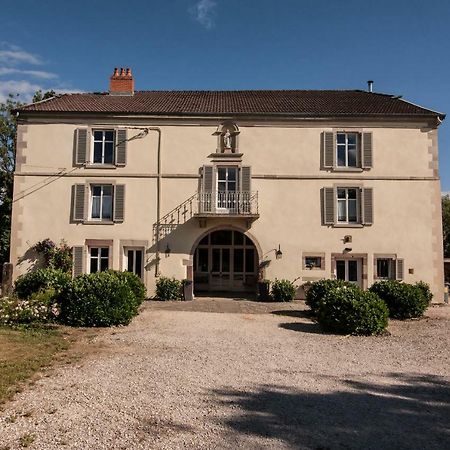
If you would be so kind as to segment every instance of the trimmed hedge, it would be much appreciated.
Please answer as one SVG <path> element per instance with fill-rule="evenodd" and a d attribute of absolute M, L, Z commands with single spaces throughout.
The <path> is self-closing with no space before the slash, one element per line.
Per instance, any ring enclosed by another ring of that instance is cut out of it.
<path fill-rule="evenodd" d="M 118 272 L 108 271 L 78 276 L 64 289 L 60 296 L 61 309 L 60 320 L 67 325 L 94 327 L 102 326 L 125 325 L 131 322 L 132 318 L 137 315 L 139 306 L 144 298 L 136 295 L 135 280 L 131 276 Z"/>
<path fill-rule="evenodd" d="M 413 285 L 395 280 L 383 280 L 375 283 L 370 287 L 370 291 L 378 295 L 381 299 L 385 301 L 388 308 L 390 317 L 401 320 L 422 317 L 431 300 L 432 295 L 427 284 L 422 282 Z"/>
<path fill-rule="evenodd" d="M 160 300 L 166 301 L 175 300 L 181 300 L 183 295 L 182 292 L 182 282 L 174 278 L 162 277 L 157 279 L 156 286 L 156 298 Z"/>
<path fill-rule="evenodd" d="M 16 280 L 14 289 L 17 296 L 21 299 L 29 299 L 34 294 L 42 290 L 53 289 L 58 293 L 67 287 L 71 281 L 71 275 L 64 271 L 59 269 L 45 268 L 33 271 L 20 276 Z"/>
<path fill-rule="evenodd" d="M 288 302 L 293 301 L 295 297 L 296 291 L 295 287 L 291 281 L 283 279 L 279 280 L 276 279 L 272 284 L 271 291 L 271 295 L 274 301 L 281 302 Z"/>
<path fill-rule="evenodd" d="M 330 279 L 324 279 L 318 281 L 312 282 L 307 289 L 306 294 L 306 304 L 310 307 L 314 314 L 317 314 L 320 302 L 323 297 L 331 290 L 338 288 L 346 287 L 349 289 L 360 289 L 355 284 L 347 282 L 342 280 Z"/>
<path fill-rule="evenodd" d="M 357 287 L 341 286 L 326 289 L 326 292 L 319 302 L 317 310 L 318 322 L 322 325 L 324 329 L 337 333 L 359 335 L 374 335 L 382 333 L 386 328 L 388 324 L 388 310 L 385 303 L 375 294 L 371 292 L 365 291 Z"/>

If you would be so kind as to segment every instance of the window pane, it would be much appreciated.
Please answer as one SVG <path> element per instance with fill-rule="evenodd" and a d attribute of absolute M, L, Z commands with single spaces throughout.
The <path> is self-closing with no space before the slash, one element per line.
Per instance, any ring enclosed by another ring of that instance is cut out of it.
<path fill-rule="evenodd" d="M 108 195 L 107 196 L 103 196 L 102 215 L 102 219 L 112 219 L 112 197 Z"/>
<path fill-rule="evenodd" d="M 349 145 L 356 145 L 356 143 L 357 135 L 354 133 L 349 133 L 347 136 L 347 140 Z"/>
<path fill-rule="evenodd" d="M 112 131 L 105 131 L 105 141 L 109 141 L 112 142 L 113 140 L 114 132 Z"/>
<path fill-rule="evenodd" d="M 107 247 L 105 247 L 100 249 L 100 253 L 101 257 L 106 258 L 108 258 L 109 254 L 109 248 Z"/>
<path fill-rule="evenodd" d="M 103 137 L 103 132 L 101 131 L 94 131 L 94 140 L 97 141 L 102 141 Z"/>
<path fill-rule="evenodd" d="M 212 249 L 212 271 L 215 272 L 219 272 L 220 270 L 220 249 Z"/>
<path fill-rule="evenodd" d="M 356 167 L 357 165 L 357 154 L 356 147 L 354 148 L 349 148 L 348 153 L 348 166 L 352 167 Z"/>
<path fill-rule="evenodd" d="M 314 268 L 320 268 L 321 266 L 321 257 L 305 257 L 305 266 L 309 268 L 309 267 Z"/>
<path fill-rule="evenodd" d="M 222 272 L 230 272 L 230 249 L 226 248 L 222 249 Z"/>
<path fill-rule="evenodd" d="M 342 261 L 336 261 L 336 278 L 340 280 L 345 280 L 345 261 L 340 260 Z"/>
<path fill-rule="evenodd" d="M 91 252 L 91 257 L 97 257 L 98 255 L 99 249 L 97 248 L 91 248 L 90 254 Z"/>
<path fill-rule="evenodd" d="M 230 169 L 228 169 L 228 180 L 231 181 L 235 181 L 236 179 L 236 169 L 232 168 Z"/>
<path fill-rule="evenodd" d="M 338 198 L 341 199 L 345 199 L 346 197 L 346 190 L 344 189 L 338 189 L 337 192 Z"/>
<path fill-rule="evenodd" d="M 221 230 L 211 233 L 211 244 L 220 245 L 231 245 L 232 241 L 232 231 L 230 230 Z"/>
<path fill-rule="evenodd" d="M 226 189 L 226 182 L 218 182 L 218 191 L 220 192 L 224 192 Z"/>
<path fill-rule="evenodd" d="M 358 262 L 354 260 L 349 260 L 348 263 L 348 281 L 353 282 L 357 282 L 358 280 Z"/>
<path fill-rule="evenodd" d="M 93 186 L 92 189 L 92 194 L 95 196 L 100 196 L 101 194 L 101 186 Z"/>
<path fill-rule="evenodd" d="M 100 263 L 100 269 L 101 271 L 105 271 L 108 270 L 108 262 L 109 264 L 108 258 L 101 258 Z"/>
<path fill-rule="evenodd" d="M 218 168 L 217 175 L 218 173 L 218 179 L 221 180 L 226 180 L 226 168 Z"/>
<path fill-rule="evenodd" d="M 112 164 L 113 162 L 113 144 L 111 143 L 105 143 L 104 164 Z"/>
<path fill-rule="evenodd" d="M 111 196 L 112 194 L 112 186 L 110 185 L 104 185 L 103 188 L 103 195 L 107 195 Z"/>
<path fill-rule="evenodd" d="M 244 264 L 244 253 L 243 249 L 234 249 L 234 272 L 243 272 Z"/>
<path fill-rule="evenodd" d="M 255 271 L 255 255 L 254 250 L 255 249 L 251 248 L 245 250 L 245 259 L 246 257 L 245 264 L 245 271 L 248 273 L 254 273 Z"/>
<path fill-rule="evenodd" d="M 348 221 L 351 222 L 356 222 L 357 220 L 357 209 L 356 200 L 349 200 L 348 203 Z"/>
<path fill-rule="evenodd" d="M 142 277 L 142 266 L 143 254 L 142 250 L 136 250 L 135 255 L 136 264 L 136 268 L 135 273 L 140 277 Z"/>
<path fill-rule="evenodd" d="M 198 270 L 202 272 L 208 272 L 208 258 L 209 260 L 208 253 L 208 249 L 204 248 L 200 248 L 199 250 L 198 248 Z"/>
<path fill-rule="evenodd" d="M 128 256 L 128 260 L 127 269 L 129 272 L 133 272 L 134 260 L 134 251 L 132 250 L 128 250 L 127 254 Z"/>
<path fill-rule="evenodd" d="M 100 218 L 100 197 L 93 197 L 92 200 L 92 208 L 91 217 L 95 219 Z"/>
<path fill-rule="evenodd" d="M 96 163 L 101 163 L 102 161 L 102 143 L 100 142 L 95 142 L 94 145 L 94 151 L 93 162 Z"/>
<path fill-rule="evenodd" d="M 356 189 L 348 189 L 348 198 L 351 199 L 356 199 L 357 197 L 357 193 Z"/>
<path fill-rule="evenodd" d="M 345 144 L 345 133 L 337 133 L 337 143 L 340 144 Z"/>
<path fill-rule="evenodd" d="M 389 278 L 389 271 L 390 261 L 392 260 L 386 259 L 377 259 L 377 277 L 382 278 Z"/>
<path fill-rule="evenodd" d="M 339 200 L 338 203 L 338 221 L 344 221 L 344 223 L 347 219 L 346 214 L 346 202 L 343 200 Z"/>
<path fill-rule="evenodd" d="M 234 234 L 234 244 L 237 245 L 243 245 L 244 241 L 244 236 L 241 232 L 235 231 Z"/>
<path fill-rule="evenodd" d="M 337 157 L 337 165 L 340 166 L 345 166 L 346 164 L 345 155 L 346 153 L 345 146 L 338 146 Z"/>
<path fill-rule="evenodd" d="M 91 257 L 90 262 L 90 273 L 96 273 L 98 270 L 98 259 L 95 257 Z"/>
<path fill-rule="evenodd" d="M 199 245 L 208 245 L 209 241 L 209 235 L 207 235 L 200 241 Z"/>

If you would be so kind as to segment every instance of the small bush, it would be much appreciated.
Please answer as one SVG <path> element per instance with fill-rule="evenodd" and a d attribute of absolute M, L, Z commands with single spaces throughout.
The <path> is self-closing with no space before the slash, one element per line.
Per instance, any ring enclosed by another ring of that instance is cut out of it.
<path fill-rule="evenodd" d="M 289 302 L 295 299 L 296 289 L 292 282 L 288 280 L 283 279 L 281 280 L 275 280 L 272 284 L 271 291 L 271 295 L 274 301 L 283 302 Z"/>
<path fill-rule="evenodd" d="M 39 269 L 20 276 L 15 283 L 15 294 L 21 299 L 28 299 L 35 293 L 44 290 L 52 288 L 58 293 L 62 291 L 71 281 L 71 275 L 59 269 L 46 268 L 44 269 Z"/>
<path fill-rule="evenodd" d="M 313 313 L 317 314 L 318 309 L 321 299 L 331 290 L 333 290 L 339 287 L 346 287 L 349 289 L 360 289 L 355 284 L 347 282 L 342 280 L 332 279 L 325 279 L 312 282 L 306 290 L 306 303 L 311 309 Z"/>
<path fill-rule="evenodd" d="M 182 300 L 182 285 L 181 281 L 174 279 L 176 278 L 159 277 L 156 283 L 156 297 L 160 300 L 166 301 L 171 300 Z"/>
<path fill-rule="evenodd" d="M 66 242 L 62 239 L 58 247 L 54 242 L 48 238 L 47 238 L 34 245 L 34 250 L 43 257 L 45 263 L 45 267 L 56 269 L 60 269 L 69 274 L 72 270 L 73 261 L 72 256 L 72 248 L 68 246 Z"/>
<path fill-rule="evenodd" d="M 129 286 L 133 292 L 139 304 L 140 305 L 146 298 L 146 288 L 141 279 L 135 274 L 131 272 L 125 271 L 124 272 L 120 271 L 116 271 L 110 270 L 110 272 L 114 274 L 121 279 L 123 279 Z"/>
<path fill-rule="evenodd" d="M 426 283 L 422 281 L 420 281 L 415 284 L 416 288 L 417 287 L 421 290 L 427 300 L 429 306 L 430 302 L 431 303 L 433 296 L 432 292 L 431 294 L 430 286 Z"/>
<path fill-rule="evenodd" d="M 60 296 L 61 310 L 60 318 L 63 323 L 73 326 L 108 326 L 128 324 L 138 312 L 140 301 L 136 296 L 129 282 L 130 277 L 121 275 L 116 272 L 110 271 L 78 276 L 64 289 Z"/>
<path fill-rule="evenodd" d="M 0 300 L 0 323 L 5 325 L 26 324 L 54 322 L 58 318 L 60 311 L 57 301 L 57 295 L 55 289 L 50 289 L 32 294 L 28 300 L 22 300 L 15 297 L 4 298 Z"/>
<path fill-rule="evenodd" d="M 374 283 L 369 290 L 379 296 L 386 304 L 389 310 L 389 317 L 402 320 L 421 317 L 429 304 L 431 293 L 428 286 L 424 283 L 413 285 L 394 280 L 385 280 Z"/>
<path fill-rule="evenodd" d="M 361 289 L 344 285 L 328 289 L 323 297 L 319 302 L 317 311 L 318 315 L 318 322 L 327 330 L 338 333 L 360 335 L 374 335 L 379 334 L 385 330 L 388 324 L 388 310 L 385 303 L 375 294 Z"/>

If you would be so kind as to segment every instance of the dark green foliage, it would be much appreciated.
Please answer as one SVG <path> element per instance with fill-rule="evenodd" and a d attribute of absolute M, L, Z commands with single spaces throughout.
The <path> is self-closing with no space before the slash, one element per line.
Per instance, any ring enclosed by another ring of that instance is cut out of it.
<path fill-rule="evenodd" d="M 34 245 L 34 249 L 37 253 L 42 255 L 44 259 L 45 266 L 56 269 L 60 269 L 68 273 L 72 271 L 73 260 L 72 259 L 72 248 L 68 246 L 64 240 L 61 241 L 58 247 L 53 241 L 47 238 Z"/>
<path fill-rule="evenodd" d="M 359 289 L 355 284 L 347 282 L 342 280 L 330 279 L 325 279 L 313 282 L 306 288 L 306 303 L 316 315 L 321 300 L 329 291 L 339 287 L 346 287 L 350 289 Z"/>
<path fill-rule="evenodd" d="M 336 286 L 333 288 L 329 288 L 321 299 L 317 310 L 318 322 L 327 330 L 338 333 L 358 335 L 374 335 L 382 333 L 386 329 L 388 322 L 388 310 L 385 303 L 374 293 L 362 290 L 358 288 L 346 286 Z"/>
<path fill-rule="evenodd" d="M 390 317 L 402 320 L 412 318 L 422 317 L 429 303 L 430 296 L 429 287 L 426 294 L 425 283 L 413 285 L 394 280 L 384 280 L 375 283 L 370 287 L 370 291 L 378 295 L 381 299 L 385 301 L 388 308 Z"/>
<path fill-rule="evenodd" d="M 295 287 L 292 282 L 288 280 L 283 279 L 281 280 L 275 280 L 272 284 L 271 291 L 271 295 L 274 301 L 283 302 L 288 302 L 293 301 L 295 297 L 296 291 Z"/>
<path fill-rule="evenodd" d="M 62 291 L 71 281 L 71 275 L 59 269 L 46 268 L 44 269 L 39 269 L 20 276 L 15 283 L 15 294 L 21 299 L 28 299 L 35 293 L 44 290 L 52 288 L 58 293 Z"/>
<path fill-rule="evenodd" d="M 126 272 L 119 271 L 115 271 L 111 270 L 108 272 L 114 273 L 118 277 L 126 281 L 133 292 L 136 298 L 140 305 L 146 298 L 146 288 L 141 279 L 135 274 L 131 272 L 125 271 Z"/>
<path fill-rule="evenodd" d="M 415 286 L 422 290 L 422 292 L 426 299 L 427 299 L 428 305 L 431 303 L 433 296 L 432 292 L 431 294 L 430 286 L 426 283 L 422 281 L 420 281 L 416 283 Z"/>
<path fill-rule="evenodd" d="M 85 274 L 75 278 L 63 292 L 60 296 L 61 311 L 60 320 L 65 324 L 73 326 L 85 326 L 89 327 L 123 325 L 130 323 L 133 317 L 137 315 L 139 306 L 141 302 L 136 296 L 130 281 L 131 277 L 111 271 Z"/>
<path fill-rule="evenodd" d="M 168 300 L 182 300 L 182 285 L 181 281 L 175 279 L 175 278 L 159 277 L 156 283 L 156 299 L 167 301 Z"/>

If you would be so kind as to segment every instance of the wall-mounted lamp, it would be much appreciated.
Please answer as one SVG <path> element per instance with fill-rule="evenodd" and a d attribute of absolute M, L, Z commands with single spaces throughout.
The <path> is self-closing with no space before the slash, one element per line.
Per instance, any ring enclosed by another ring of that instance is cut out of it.
<path fill-rule="evenodd" d="M 280 243 L 279 246 L 275 253 L 276 259 L 281 259 L 283 254 L 280 247 Z"/>
<path fill-rule="evenodd" d="M 166 258 L 169 257 L 169 256 L 171 252 L 171 248 L 170 250 L 169 244 L 166 245 L 165 254 Z"/>

